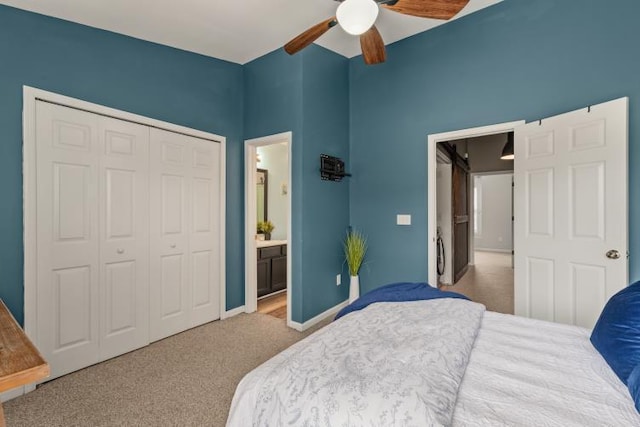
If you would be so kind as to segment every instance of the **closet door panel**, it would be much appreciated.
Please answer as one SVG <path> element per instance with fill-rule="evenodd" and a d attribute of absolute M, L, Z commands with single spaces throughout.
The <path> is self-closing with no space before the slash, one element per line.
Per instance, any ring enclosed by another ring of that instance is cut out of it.
<path fill-rule="evenodd" d="M 189 285 L 191 273 L 189 262 L 189 237 L 192 175 L 189 160 L 189 142 L 186 136 L 153 128 L 150 133 L 150 224 L 151 264 L 150 275 L 151 283 L 150 313 L 151 325 L 150 330 L 152 342 L 182 331 L 190 327 L 190 302 L 193 294 Z"/>
<path fill-rule="evenodd" d="M 149 233 L 148 229 L 149 207 L 148 189 L 149 157 L 149 127 L 106 117 L 99 117 L 100 167 L 101 269 L 100 305 L 101 309 L 101 336 L 100 359 L 105 360 L 146 345 L 149 341 Z"/>
<path fill-rule="evenodd" d="M 195 326 L 218 319 L 220 315 L 220 260 L 220 254 L 219 250 L 220 240 L 219 220 L 220 216 L 220 181 L 219 176 L 220 166 L 220 144 L 215 142 L 196 138 L 190 138 L 190 152 L 193 180 L 193 195 L 191 211 L 192 217 L 190 233 L 190 253 L 192 268 L 191 286 L 193 297 L 191 303 L 192 316 L 191 321 L 191 326 Z"/>
<path fill-rule="evenodd" d="M 38 226 L 37 243 L 37 283 L 36 287 L 37 337 L 39 348 L 51 365 L 51 379 L 99 362 L 99 246 L 98 193 L 99 153 L 97 116 L 89 113 L 38 101 L 36 105 L 36 184 L 37 222 Z"/>

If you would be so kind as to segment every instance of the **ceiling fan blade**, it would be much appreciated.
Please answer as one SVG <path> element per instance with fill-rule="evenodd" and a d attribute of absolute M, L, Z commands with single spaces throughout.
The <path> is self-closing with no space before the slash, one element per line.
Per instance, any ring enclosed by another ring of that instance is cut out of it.
<path fill-rule="evenodd" d="M 360 36 L 360 42 L 364 60 L 367 65 L 371 65 L 385 62 L 386 58 L 386 54 L 384 42 L 378 30 L 374 25 L 366 32 Z"/>
<path fill-rule="evenodd" d="M 312 43 L 330 29 L 337 24 L 336 18 L 332 17 L 310 28 L 293 39 L 284 46 L 285 51 L 289 54 L 292 55 L 306 47 Z"/>
<path fill-rule="evenodd" d="M 400 13 L 425 18 L 431 18 L 436 19 L 449 20 L 461 11 L 467 4 L 470 0 L 399 0 L 393 4 L 383 4 L 382 6 L 388 9 Z"/>

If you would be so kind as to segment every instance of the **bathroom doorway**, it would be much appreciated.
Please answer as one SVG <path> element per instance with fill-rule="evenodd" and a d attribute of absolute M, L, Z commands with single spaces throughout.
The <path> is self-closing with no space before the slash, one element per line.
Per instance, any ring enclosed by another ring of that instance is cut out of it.
<path fill-rule="evenodd" d="M 245 311 L 249 313 L 256 311 L 291 322 L 291 253 L 290 249 L 291 223 L 291 200 L 290 193 L 291 171 L 291 132 L 245 141 Z"/>

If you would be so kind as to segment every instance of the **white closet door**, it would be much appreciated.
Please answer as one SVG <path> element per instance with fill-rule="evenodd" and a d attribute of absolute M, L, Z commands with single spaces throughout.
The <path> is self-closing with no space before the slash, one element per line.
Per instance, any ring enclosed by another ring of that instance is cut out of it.
<path fill-rule="evenodd" d="M 101 340 L 100 359 L 105 360 L 149 344 L 149 288 L 148 284 L 149 266 L 149 200 L 148 195 L 149 127 L 105 117 L 99 117 L 99 141 L 101 154 L 100 175 L 100 246 L 101 250 L 100 323 Z"/>
<path fill-rule="evenodd" d="M 37 101 L 36 110 L 37 166 L 37 222 L 38 226 L 37 245 L 37 341 L 40 349 L 51 366 L 51 379 L 92 364 L 99 361 L 99 251 L 98 188 L 99 149 L 98 138 L 98 116 L 81 111 Z"/>
<path fill-rule="evenodd" d="M 191 195 L 191 169 L 189 161 L 189 140 L 182 135 L 157 129 L 151 129 L 150 154 L 150 223 L 151 227 L 150 234 L 150 294 L 150 337 L 153 342 L 187 329 L 190 325 L 190 302 L 191 298 L 189 258 L 189 238 Z"/>
<path fill-rule="evenodd" d="M 220 144 L 215 142 L 152 128 L 150 145 L 151 251 L 151 341 L 158 340 L 187 329 L 219 318 L 220 260 L 219 246 L 220 185 Z"/>
<path fill-rule="evenodd" d="M 190 142 L 190 152 L 193 178 L 192 191 L 192 215 L 190 239 L 191 274 L 191 290 L 192 294 L 191 305 L 191 326 L 195 326 L 212 321 L 220 317 L 220 303 L 219 299 L 220 279 L 220 191 L 220 144 L 212 141 L 195 138 L 188 138 Z"/>

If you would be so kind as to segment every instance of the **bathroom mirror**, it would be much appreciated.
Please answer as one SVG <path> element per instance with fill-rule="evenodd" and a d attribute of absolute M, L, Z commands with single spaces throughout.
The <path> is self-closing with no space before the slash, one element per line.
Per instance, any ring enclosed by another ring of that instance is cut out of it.
<path fill-rule="evenodd" d="M 258 168 L 257 171 L 256 187 L 257 203 L 256 202 L 257 210 L 257 221 L 266 221 L 268 218 L 267 205 L 268 207 L 268 170 Z"/>

